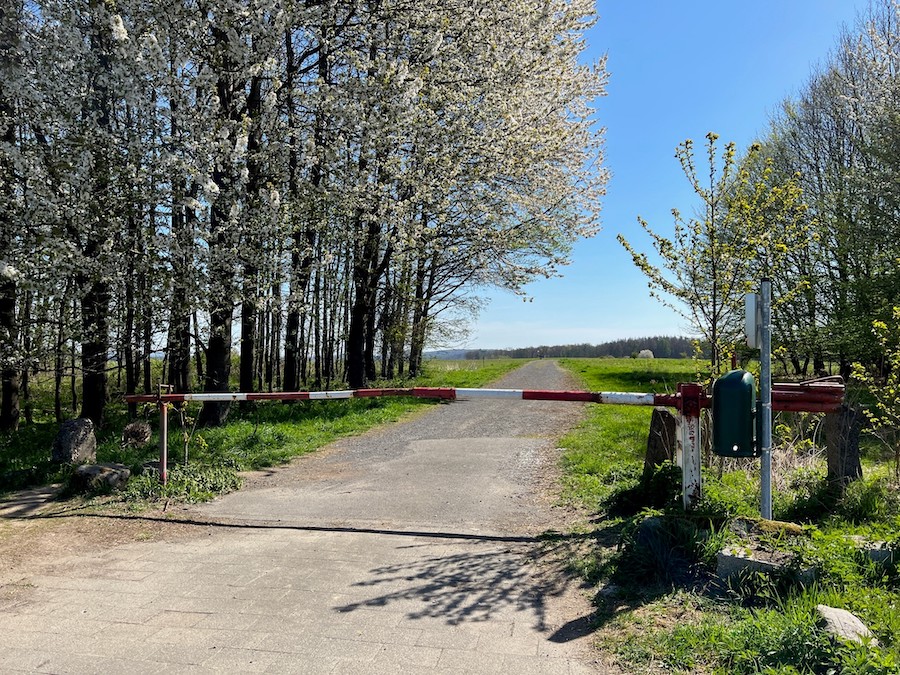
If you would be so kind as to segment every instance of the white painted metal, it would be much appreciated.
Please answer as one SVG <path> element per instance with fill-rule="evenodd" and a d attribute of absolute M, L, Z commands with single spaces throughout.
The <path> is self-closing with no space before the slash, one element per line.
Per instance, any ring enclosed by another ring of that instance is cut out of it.
<path fill-rule="evenodd" d="M 183 395 L 185 401 L 210 402 L 237 401 L 243 401 L 247 400 L 247 393 L 229 392 L 215 392 L 211 393 L 189 393 Z"/>
<path fill-rule="evenodd" d="M 759 294 L 753 293 L 745 294 L 745 329 L 747 345 L 751 348 L 756 348 L 760 347 L 761 339 L 761 299 Z"/>
<path fill-rule="evenodd" d="M 628 405 L 649 406 L 654 406 L 655 395 L 651 393 L 604 392 L 600 392 L 600 402 L 606 404 Z"/>
<path fill-rule="evenodd" d="M 353 398 L 355 391 L 353 390 L 344 390 L 340 391 L 330 391 L 310 392 L 309 395 L 310 400 L 342 399 L 346 399 Z"/>
<path fill-rule="evenodd" d="M 513 399 L 523 399 L 523 391 L 512 389 L 485 389 L 457 388 L 455 391 L 457 397 L 474 398 L 490 398 Z"/>
<path fill-rule="evenodd" d="M 690 417 L 679 414 L 681 434 L 683 489 L 683 501 L 685 510 L 690 510 L 694 508 L 701 495 L 701 426 L 699 417 Z"/>

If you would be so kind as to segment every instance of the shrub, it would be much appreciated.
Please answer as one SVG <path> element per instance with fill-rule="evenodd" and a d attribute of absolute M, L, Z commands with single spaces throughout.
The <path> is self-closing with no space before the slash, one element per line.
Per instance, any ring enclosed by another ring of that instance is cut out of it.
<path fill-rule="evenodd" d="M 900 501 L 895 491 L 884 478 L 856 481 L 847 486 L 837 506 L 837 515 L 850 522 L 858 524 L 868 521 L 883 521 L 900 514 Z"/>
<path fill-rule="evenodd" d="M 620 547 L 620 554 L 616 569 L 621 581 L 648 580 L 665 584 L 682 584 L 691 581 L 706 569 L 714 566 L 716 555 L 723 545 L 724 533 L 713 528 L 711 523 L 681 515 L 669 515 L 657 512 L 646 511 L 625 530 Z"/>

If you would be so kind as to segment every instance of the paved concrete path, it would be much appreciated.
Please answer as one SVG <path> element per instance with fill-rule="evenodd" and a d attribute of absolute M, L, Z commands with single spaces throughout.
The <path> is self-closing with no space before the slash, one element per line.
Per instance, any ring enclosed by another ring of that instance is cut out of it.
<path fill-rule="evenodd" d="M 207 524 L 200 535 L 173 542 L 133 543 L 90 555 L 71 557 L 52 568 L 20 579 L 0 596 L 0 671 L 61 673 L 248 672 L 287 673 L 595 673 L 584 636 L 590 605 L 554 556 L 554 543 L 538 536 L 549 529 L 565 527 L 565 514 L 553 507 L 546 490 L 557 460 L 554 438 L 579 417 L 578 404 L 518 401 L 473 401 L 439 405 L 414 420 L 343 441 L 252 482 L 249 488 L 177 516 L 186 521 Z M 554 362 L 542 361 L 527 365 L 498 383 L 502 387 L 563 388 L 573 385 Z"/>

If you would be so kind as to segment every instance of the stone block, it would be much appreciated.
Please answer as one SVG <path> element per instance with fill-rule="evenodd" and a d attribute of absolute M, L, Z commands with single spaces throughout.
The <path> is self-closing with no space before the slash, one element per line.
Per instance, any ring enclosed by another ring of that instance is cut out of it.
<path fill-rule="evenodd" d="M 827 632 L 837 638 L 865 645 L 877 642 L 868 628 L 858 617 L 846 610 L 820 604 L 815 608 L 820 618 L 819 625 Z"/>
<path fill-rule="evenodd" d="M 791 553 L 754 550 L 738 546 L 730 546 L 725 548 L 717 554 L 717 576 L 725 582 L 744 572 L 778 573 L 793 561 L 794 557 Z M 801 571 L 798 579 L 805 584 L 814 580 L 816 571 L 812 566 Z"/>
<path fill-rule="evenodd" d="M 77 467 L 71 479 L 71 489 L 77 493 L 121 489 L 127 484 L 131 474 L 130 469 L 122 464 L 108 463 L 110 464 L 88 464 Z"/>
<path fill-rule="evenodd" d="M 51 460 L 58 463 L 73 464 L 89 463 L 96 461 L 96 449 L 97 445 L 93 422 L 85 417 L 63 422 L 52 446 Z"/>

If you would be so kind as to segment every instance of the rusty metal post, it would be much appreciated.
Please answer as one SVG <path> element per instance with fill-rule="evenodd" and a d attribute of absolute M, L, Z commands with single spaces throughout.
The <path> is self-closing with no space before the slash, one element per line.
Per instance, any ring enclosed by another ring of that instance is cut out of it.
<path fill-rule="evenodd" d="M 160 419 L 160 427 L 159 431 L 160 455 L 159 463 L 160 477 L 160 481 L 164 486 L 167 482 L 167 459 L 168 437 L 168 408 L 166 402 L 159 401 Z"/>
<path fill-rule="evenodd" d="M 683 383 L 678 385 L 678 394 L 680 398 L 679 420 L 681 448 L 681 463 L 683 479 L 683 501 L 685 510 L 691 510 L 696 506 L 702 494 L 701 475 L 701 427 L 700 422 L 702 389 L 700 385 L 695 383 Z"/>

